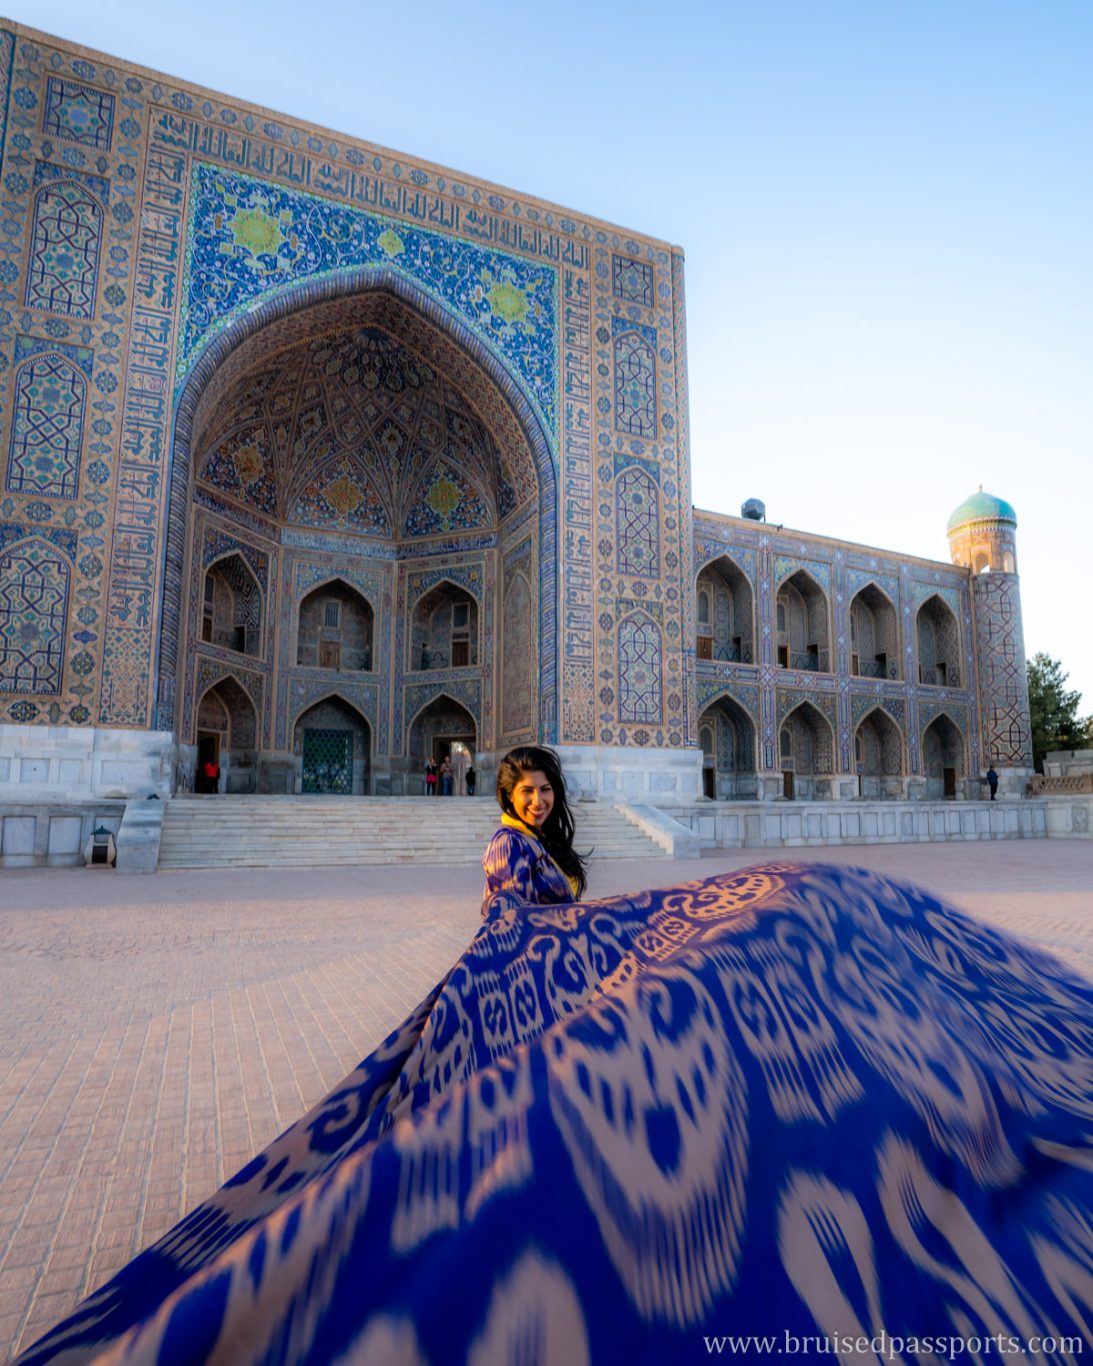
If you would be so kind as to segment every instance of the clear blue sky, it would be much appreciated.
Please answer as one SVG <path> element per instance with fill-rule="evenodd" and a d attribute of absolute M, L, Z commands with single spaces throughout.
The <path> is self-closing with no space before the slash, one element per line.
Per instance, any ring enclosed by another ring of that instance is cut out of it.
<path fill-rule="evenodd" d="M 197 0 L 174 8 L 125 0 L 8 0 L 8 16 L 131 61 L 678 243 L 686 249 L 694 499 L 697 505 L 735 513 L 747 496 L 762 497 L 774 522 L 945 560 L 947 514 L 980 484 L 1016 505 L 1026 647 L 1059 657 L 1093 712 L 1093 632 L 1087 585 L 1093 525 L 1093 4 L 1088 0 L 699 0 L 516 4 L 506 0 L 228 4 Z"/>

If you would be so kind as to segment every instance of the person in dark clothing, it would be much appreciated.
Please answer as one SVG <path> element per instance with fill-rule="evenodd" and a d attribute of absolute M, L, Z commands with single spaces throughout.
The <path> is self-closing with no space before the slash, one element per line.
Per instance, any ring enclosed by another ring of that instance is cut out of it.
<path fill-rule="evenodd" d="M 999 780 L 998 775 L 992 764 L 987 773 L 986 777 L 990 792 L 990 800 L 995 801 Z"/>
<path fill-rule="evenodd" d="M 473 797 L 475 794 L 476 778 L 477 775 L 473 766 L 469 766 L 465 773 L 466 795 Z"/>
<path fill-rule="evenodd" d="M 435 763 L 431 760 L 427 760 L 425 767 L 425 779 L 426 795 L 432 796 L 436 795 L 437 779 L 437 769 Z"/>

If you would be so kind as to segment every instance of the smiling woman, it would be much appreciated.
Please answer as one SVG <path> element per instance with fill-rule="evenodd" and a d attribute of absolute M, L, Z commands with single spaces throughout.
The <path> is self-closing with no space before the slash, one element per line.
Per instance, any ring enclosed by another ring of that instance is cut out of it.
<path fill-rule="evenodd" d="M 586 861 L 573 847 L 574 823 L 566 798 L 565 782 L 558 756 L 549 748 L 526 746 L 509 751 L 498 768 L 497 799 L 502 812 L 502 823 L 488 845 L 482 860 L 486 876 L 483 909 L 496 892 L 513 891 L 530 904 L 564 904 L 581 896 L 587 884 Z"/>

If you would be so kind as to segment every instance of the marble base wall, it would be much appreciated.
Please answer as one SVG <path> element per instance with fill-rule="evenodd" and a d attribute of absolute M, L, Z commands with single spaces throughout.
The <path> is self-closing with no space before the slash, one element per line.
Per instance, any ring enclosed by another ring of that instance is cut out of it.
<path fill-rule="evenodd" d="M 570 796 L 625 803 L 641 803 L 657 806 L 698 799 L 703 789 L 702 753 L 697 749 L 672 751 L 635 748 L 557 745 Z M 498 766 L 506 751 L 490 752 L 480 751 L 475 757 L 479 793 L 493 792 Z"/>
<path fill-rule="evenodd" d="M 120 829 L 126 805 L 124 801 L 103 801 L 84 802 L 0 802 L 0 868 L 47 866 L 79 866 L 84 864 L 84 851 L 93 831 L 101 826 L 109 830 L 116 838 Z"/>
<path fill-rule="evenodd" d="M 1050 828 L 1048 803 L 1040 799 L 988 802 L 918 801 L 788 802 L 661 804 L 663 812 L 695 833 L 702 849 L 849 845 L 856 844 L 949 842 L 1046 837 L 1063 833 L 1079 838 L 1074 813 L 1060 809 L 1055 816 L 1055 828 Z M 1093 800 L 1088 801 L 1086 820 L 1093 814 Z M 1068 809 L 1079 804 L 1067 801 Z"/>
<path fill-rule="evenodd" d="M 119 799 L 169 796 L 173 785 L 176 747 L 171 733 L 110 728 L 1 724 L 0 729 L 0 801 L 78 801 L 92 798 Z"/>

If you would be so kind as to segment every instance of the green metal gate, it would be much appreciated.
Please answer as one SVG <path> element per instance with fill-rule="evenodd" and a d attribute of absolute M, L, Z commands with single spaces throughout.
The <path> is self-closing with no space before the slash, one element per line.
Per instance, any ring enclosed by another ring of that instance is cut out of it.
<path fill-rule="evenodd" d="M 302 789 L 304 793 L 321 793 L 352 794 L 353 732 L 340 729 L 305 729 L 303 737 L 303 768 Z"/>

